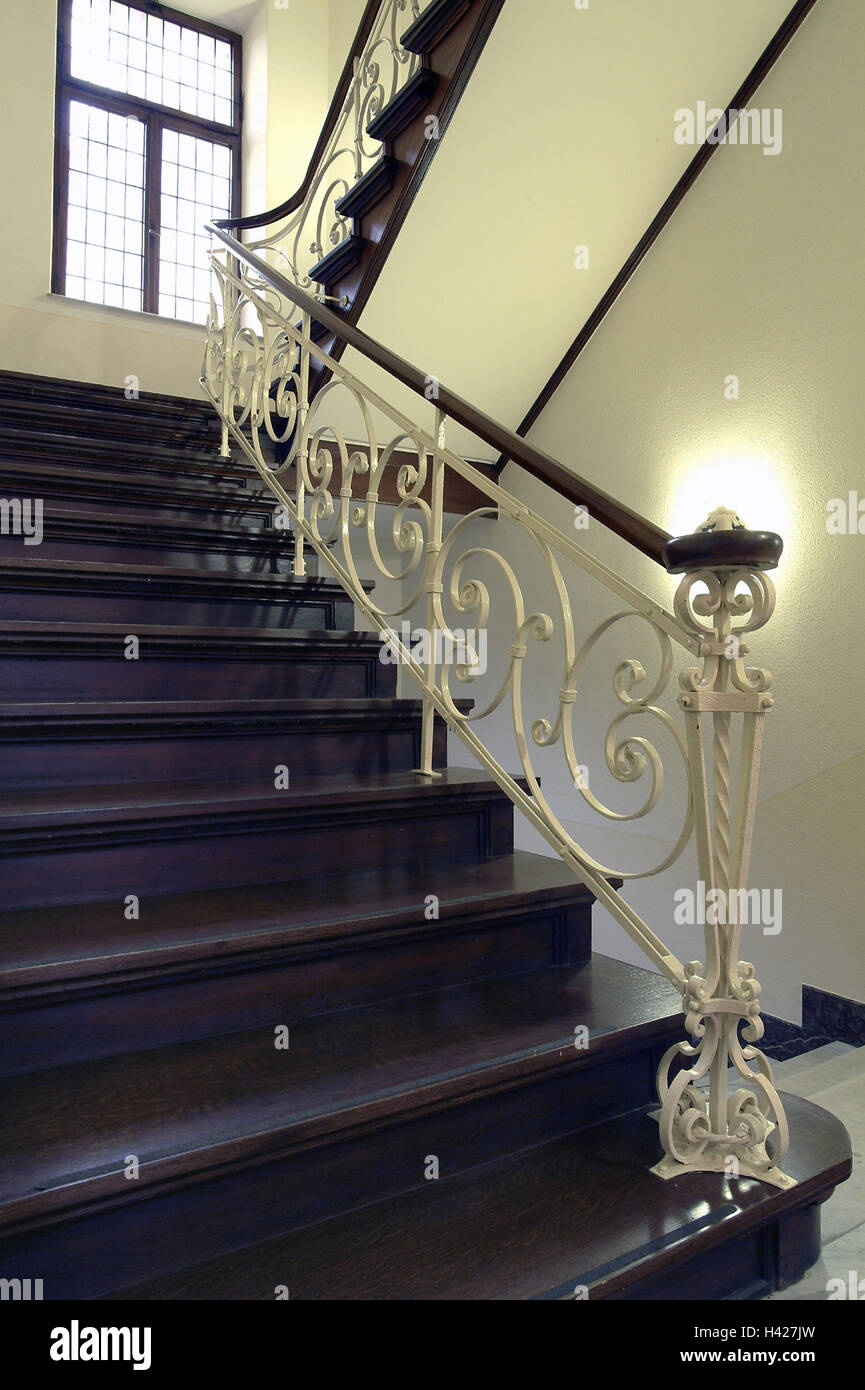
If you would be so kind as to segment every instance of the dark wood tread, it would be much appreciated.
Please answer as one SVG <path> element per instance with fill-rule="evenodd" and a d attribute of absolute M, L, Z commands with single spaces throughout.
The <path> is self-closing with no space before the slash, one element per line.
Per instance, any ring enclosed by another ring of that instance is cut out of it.
<path fill-rule="evenodd" d="M 249 732 L 259 728 L 353 727 L 366 721 L 416 719 L 423 702 L 404 698 L 332 698 L 315 699 L 205 700 L 54 702 L 0 702 L 0 742 L 55 735 L 82 737 L 120 736 L 126 733 L 138 732 L 169 736 L 176 732 L 195 731 L 203 727 Z M 458 701 L 460 709 L 470 710 L 472 701 Z"/>
<path fill-rule="evenodd" d="M 16 429 L 6 419 L 0 426 L 0 457 L 24 462 L 31 454 L 62 467 L 87 459 L 94 468 L 101 468 L 104 462 L 116 471 L 125 464 L 138 471 L 165 473 L 172 478 L 180 472 L 200 477 L 223 476 L 240 480 L 255 475 L 251 465 L 241 463 L 238 457 L 222 458 L 218 452 L 219 438 L 214 440 L 211 448 L 191 447 L 189 441 L 154 440 L 143 421 L 139 427 L 141 434 L 125 433 L 112 437 L 105 432 L 83 433 L 59 421 L 54 428 L 41 428 L 30 420 Z"/>
<path fill-rule="evenodd" d="M 153 623 L 153 613 L 129 615 L 123 622 L 79 621 L 0 619 L 0 645 L 6 659 L 0 666 L 0 693 L 7 701 L 37 700 L 52 701 L 129 699 L 133 700 L 254 698 L 388 697 L 396 694 L 397 667 L 381 662 L 381 642 L 377 635 L 347 630 L 323 630 L 308 611 L 309 627 L 252 625 L 238 626 L 218 626 L 201 621 L 201 613 L 186 613 L 186 622 Z M 127 659 L 130 634 L 139 640 L 132 659 Z"/>
<path fill-rule="evenodd" d="M 382 644 L 377 635 L 354 631 L 335 631 L 289 628 L 237 628 L 201 625 L 137 624 L 135 632 L 150 653 L 208 651 L 232 653 L 243 659 L 268 651 L 277 656 L 282 652 L 314 653 L 348 655 L 355 652 L 364 656 L 377 656 Z M 0 621 L 0 638 L 8 654 L 30 652 L 52 655 L 103 650 L 114 654 L 129 631 L 129 623 L 58 623 L 35 621 Z"/>
<path fill-rule="evenodd" d="M 372 209 L 381 198 L 392 187 L 397 171 L 397 161 L 388 155 L 382 155 L 375 165 L 371 167 L 335 205 L 335 210 L 343 217 L 359 219 Z"/>
<path fill-rule="evenodd" d="M 118 430 L 128 431 L 134 439 L 144 430 L 150 438 L 163 438 L 183 445 L 190 443 L 211 449 L 220 442 L 220 424 L 209 402 L 204 402 L 205 409 L 199 413 L 182 410 L 142 408 L 137 400 L 99 400 L 83 395 L 76 398 L 40 400 L 38 409 L 33 410 L 33 397 L 3 390 L 0 385 L 0 397 L 3 401 L 3 417 L 16 427 L 19 420 L 26 420 L 40 430 L 51 430 L 58 425 L 77 432 L 81 431 L 101 439 L 109 438 Z"/>
<path fill-rule="evenodd" d="M 316 1224 L 201 1263 L 176 1274 L 144 1281 L 109 1296 L 137 1300 L 275 1300 L 277 1287 L 288 1287 L 290 1300 L 565 1301 L 588 1295 L 589 1300 L 727 1298 L 766 1292 L 800 1274 L 816 1257 L 814 1250 L 778 1251 L 777 1232 L 783 1232 L 788 1245 L 814 1226 L 813 1210 L 852 1169 L 849 1137 L 838 1119 L 810 1102 L 786 1096 L 793 1140 L 784 1168 L 799 1184 L 784 1192 L 752 1179 L 730 1179 L 714 1174 L 690 1174 L 665 1182 L 649 1171 L 661 1154 L 656 1123 L 642 1110 L 605 1121 L 593 1127 Z"/>
<path fill-rule="evenodd" d="M 584 966 L 535 971 L 312 1017 L 291 1027 L 288 1050 L 274 1047 L 274 1028 L 260 1028 L 8 1079 L 4 1085 L 4 1137 L 0 1143 L 0 1225 L 6 1229 L 146 1198 L 169 1184 L 186 1183 L 311 1145 L 331 1143 L 360 1127 L 377 1128 L 524 1085 L 538 1076 L 589 1068 L 629 1050 L 640 1040 L 669 1041 L 680 1027 L 680 996 L 660 976 L 598 956 Z M 132 1152 L 139 1158 L 139 1178 L 132 1184 L 123 1175 L 123 1158 Z M 576 1025 L 588 1028 L 588 1047 L 573 1045 Z"/>
<path fill-rule="evenodd" d="M 211 549 L 242 547 L 251 550 L 261 547 L 285 547 L 291 536 L 291 526 L 279 528 L 263 523 L 261 517 L 240 514 L 235 517 L 219 517 L 219 521 L 205 517 L 187 517 L 175 521 L 157 514 L 138 514 L 133 517 L 124 512 L 114 512 L 108 504 L 97 510 L 78 509 L 73 502 L 43 502 L 45 541 L 56 536 L 60 527 L 63 534 L 85 533 L 97 540 L 127 539 L 139 544 L 145 537 L 170 549 L 185 545 L 190 548 Z M 240 496 L 244 501 L 247 494 L 244 490 Z M 235 500 L 235 492 L 226 495 Z"/>
<path fill-rule="evenodd" d="M 419 766 L 422 702 L 383 696 L 366 698 L 182 700 L 49 702 L 0 702 L 0 744 L 7 757 L 0 773 L 0 786 L 28 788 L 117 782 L 119 766 L 129 782 L 164 781 L 199 781 L 216 767 L 224 781 L 272 776 L 276 764 L 290 762 L 294 775 L 317 776 L 332 770 L 338 757 L 345 772 L 395 771 Z M 436 770 L 445 765 L 445 726 L 436 715 L 433 746 Z M 459 706 L 468 713 L 472 702 L 462 700 Z"/>
<path fill-rule="evenodd" d="M 352 232 L 332 250 L 319 260 L 308 272 L 311 281 L 329 286 L 335 282 L 355 266 L 361 258 L 365 244 L 364 238 Z"/>
<path fill-rule="evenodd" d="M 0 810 L 0 827 L 8 847 L 11 837 L 28 833 L 73 831 L 75 827 L 90 828 L 102 827 L 101 840 L 139 822 L 199 819 L 203 817 L 232 820 L 259 812 L 284 815 L 289 811 L 301 815 L 327 809 L 379 805 L 391 808 L 432 797 L 445 803 L 468 798 L 505 798 L 505 794 L 480 769 L 448 768 L 431 778 L 411 771 L 348 776 L 342 775 L 292 779 L 290 787 L 280 791 L 262 778 L 232 781 L 218 780 L 40 788 L 29 792 L 18 788 L 7 792 Z"/>
<path fill-rule="evenodd" d="M 326 896 L 317 877 L 265 885 L 150 897 L 139 922 L 126 920 L 115 901 L 0 913 L 0 1003 L 11 1004 L 99 979 L 111 983 L 141 981 L 169 970 L 221 966 L 264 951 L 302 951 L 353 942 L 382 942 L 408 929 L 418 936 L 449 930 L 457 919 L 469 918 L 473 924 L 496 922 L 506 914 L 535 904 L 590 902 L 593 896 L 558 859 L 519 852 L 461 866 L 458 874 L 408 864 L 328 876 Z M 425 898 L 433 891 L 438 896 L 438 920 L 430 923 L 424 917 Z"/>
<path fill-rule="evenodd" d="M 297 577 L 286 574 L 261 574 L 196 568 L 71 559 L 45 559 L 32 551 L 22 559 L 0 556 L 0 589 L 7 592 L 12 590 L 64 592 L 71 589 L 75 595 L 106 590 L 113 594 L 128 592 L 169 595 L 180 599 L 190 596 L 244 597 L 296 604 L 326 600 L 330 603 L 350 604 L 351 600 L 340 583 L 325 577 Z M 364 590 L 369 593 L 374 587 L 373 582 L 364 582 Z"/>
<path fill-rule="evenodd" d="M 472 4 L 472 0 L 431 0 L 422 9 L 421 13 L 403 33 L 400 38 L 400 46 L 407 50 L 419 54 L 429 53 L 445 36 L 449 31 L 463 16 Z"/>
<path fill-rule="evenodd" d="M 240 477 L 230 484 L 221 484 L 215 481 L 174 476 L 169 483 L 135 470 L 119 471 L 67 467 L 40 459 L 26 463 L 0 460 L 0 485 L 7 496 L 56 497 L 61 494 L 79 504 L 88 498 L 104 503 L 108 498 L 140 509 L 177 511 L 205 509 L 215 516 L 255 515 L 266 525 L 274 515 L 274 498 L 255 475 L 250 475 L 248 484 Z"/>
<path fill-rule="evenodd" d="M 382 109 L 367 126 L 367 133 L 370 137 L 383 143 L 391 143 L 420 114 L 425 110 L 440 81 L 439 74 L 422 65 L 411 78 Z"/>
<path fill-rule="evenodd" d="M 82 403 L 85 399 L 95 406 L 124 409 L 142 413 L 170 414 L 196 418 L 206 421 L 212 417 L 212 404 L 202 396 L 188 397 L 141 391 L 135 401 L 128 401 L 123 387 L 14 371 L 4 368 L 0 373 L 0 396 L 26 399 L 34 406 L 54 400 L 64 404 Z"/>

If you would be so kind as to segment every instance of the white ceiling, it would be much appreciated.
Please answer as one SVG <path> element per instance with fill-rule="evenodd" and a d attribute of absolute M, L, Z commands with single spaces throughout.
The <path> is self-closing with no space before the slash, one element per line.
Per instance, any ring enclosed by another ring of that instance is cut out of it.
<path fill-rule="evenodd" d="M 176 0 L 175 8 L 192 16 L 209 21 L 235 31 L 242 33 L 255 13 L 266 0 L 210 0 Z"/>

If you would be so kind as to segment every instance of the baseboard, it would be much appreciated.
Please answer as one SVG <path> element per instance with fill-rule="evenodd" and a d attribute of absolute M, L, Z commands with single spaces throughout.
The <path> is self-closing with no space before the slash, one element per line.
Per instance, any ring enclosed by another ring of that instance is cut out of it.
<path fill-rule="evenodd" d="M 844 1042 L 855 1047 L 865 1046 L 865 1003 L 804 984 L 802 988 L 802 1024 L 798 1025 L 769 1014 L 762 1014 L 766 1032 L 760 1045 L 769 1057 L 779 1061 L 786 1060 L 834 1041 Z"/>

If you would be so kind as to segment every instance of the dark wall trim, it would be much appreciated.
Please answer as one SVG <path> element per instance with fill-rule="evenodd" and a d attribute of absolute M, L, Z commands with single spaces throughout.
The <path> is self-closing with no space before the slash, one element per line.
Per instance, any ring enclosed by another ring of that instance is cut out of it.
<path fill-rule="evenodd" d="M 823 1033 L 856 1047 L 865 1047 L 865 1002 L 855 1000 L 815 987 L 804 985 L 802 992 L 803 1029 L 808 1033 Z"/>
<path fill-rule="evenodd" d="M 719 146 L 707 137 L 640 240 L 589 317 L 517 428 L 516 433 L 525 437 L 537 420 L 665 227 Z M 711 136 L 733 110 L 740 111 L 755 93 L 815 4 L 817 0 L 798 0 L 795 4 L 729 103 L 722 118 L 713 129 Z M 507 460 L 502 455 L 496 463 L 500 469 Z"/>

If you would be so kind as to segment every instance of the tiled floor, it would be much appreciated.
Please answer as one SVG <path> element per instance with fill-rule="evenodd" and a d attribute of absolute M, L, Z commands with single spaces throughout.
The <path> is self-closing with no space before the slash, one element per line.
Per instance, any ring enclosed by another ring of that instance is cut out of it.
<path fill-rule="evenodd" d="M 839 1042 L 773 1066 L 775 1080 L 780 1090 L 807 1098 L 838 1116 L 850 1134 L 853 1150 L 853 1173 L 848 1181 L 840 1185 L 822 1209 L 823 1251 L 820 1261 L 796 1284 L 771 1296 L 773 1301 L 828 1300 L 839 1295 L 838 1285 L 829 1282 L 841 1279 L 848 1299 L 854 1286 L 859 1298 L 865 1300 L 865 1109 L 865 1048 L 855 1049 Z"/>

